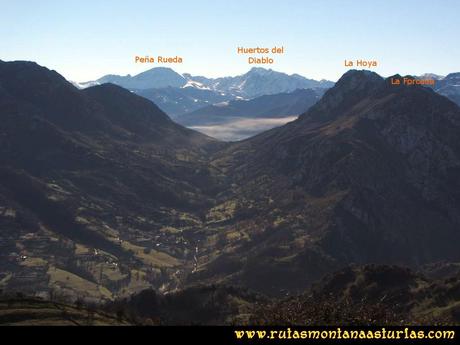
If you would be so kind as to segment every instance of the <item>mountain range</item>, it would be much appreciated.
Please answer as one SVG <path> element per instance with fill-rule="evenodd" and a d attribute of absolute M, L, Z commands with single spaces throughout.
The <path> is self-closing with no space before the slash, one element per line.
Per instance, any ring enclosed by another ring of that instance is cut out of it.
<path fill-rule="evenodd" d="M 82 88 L 108 83 L 112 83 L 136 92 L 142 92 L 147 91 L 142 95 L 157 103 L 161 103 L 162 98 L 165 106 L 169 106 L 170 102 L 165 101 L 167 92 L 164 88 L 178 92 L 182 91 L 176 89 L 195 89 L 195 98 L 199 104 L 193 109 L 189 108 L 183 109 L 164 109 L 168 114 L 174 117 L 178 114 L 193 111 L 202 106 L 204 101 L 206 106 L 222 101 L 222 96 L 227 100 L 239 98 L 249 99 L 265 95 L 293 92 L 297 89 L 327 89 L 333 86 L 333 82 L 326 80 L 317 81 L 303 77 L 297 74 L 288 75 L 284 73 L 258 67 L 253 68 L 245 74 L 233 77 L 208 78 L 203 76 L 194 76 L 188 73 L 180 74 L 170 68 L 156 67 L 134 76 L 106 75 L 94 81 L 74 83 L 77 87 Z M 416 77 L 422 79 L 435 79 L 434 89 L 439 93 L 451 99 L 458 104 L 459 100 L 459 73 L 452 73 L 446 76 L 428 73 Z M 191 97 L 186 93 L 192 90 L 181 90 L 186 92 L 185 97 Z M 202 95 L 197 90 L 207 90 Z M 154 91 L 159 89 L 158 94 Z"/>
<path fill-rule="evenodd" d="M 247 100 L 234 100 L 222 102 L 207 106 L 191 112 L 178 116 L 175 120 L 179 123 L 185 126 L 214 125 L 228 122 L 236 118 L 278 118 L 295 115 L 303 113 L 319 100 L 324 92 L 324 89 L 298 89 L 289 93 L 281 93 L 273 95 L 266 95 Z"/>
<path fill-rule="evenodd" d="M 351 70 L 321 96 L 310 90 L 300 90 L 284 96 L 288 99 L 297 93 L 306 103 L 310 94 L 312 105 L 294 121 L 239 142 L 224 143 L 177 124 L 152 102 L 121 87 L 110 83 L 79 90 L 58 74 L 33 62 L 0 62 L 0 228 L 0 285 L 2 290 L 93 301 L 114 300 L 152 287 L 160 293 L 216 284 L 238 286 L 274 297 L 303 293 L 322 277 L 352 265 L 364 266 L 371 263 L 403 265 L 416 269 L 441 262 L 460 262 L 458 247 L 460 235 L 460 106 L 428 87 L 396 85 L 372 72 Z M 246 107 L 254 114 L 264 116 L 272 106 L 256 98 L 251 101 L 233 101 L 228 104 Z M 354 269 L 334 286 L 354 285 L 364 273 Z M 366 286 L 386 283 L 374 279 L 373 270 L 364 269 Z M 421 279 L 395 269 L 395 275 L 419 284 Z M 232 292 L 229 296 L 254 302 L 253 296 Z"/>
<path fill-rule="evenodd" d="M 332 86 L 332 82 L 325 80 L 317 81 L 303 77 L 297 74 L 290 75 L 268 69 L 255 67 L 243 75 L 232 77 L 210 78 L 188 74 L 179 74 L 170 68 L 156 67 L 134 76 L 130 76 L 106 75 L 97 80 L 77 84 L 81 87 L 91 86 L 106 83 L 112 83 L 134 91 L 135 90 L 156 89 L 168 87 L 181 88 L 185 88 L 190 87 L 205 90 L 210 90 L 221 94 L 230 95 L 234 97 L 252 98 L 264 95 L 289 92 L 299 89 L 322 88 L 328 88 Z"/>
<path fill-rule="evenodd" d="M 308 79 L 296 74 L 291 75 L 261 68 L 253 68 L 245 74 L 233 77 L 211 78 L 190 75 L 186 73 L 182 75 L 169 68 L 157 67 L 134 76 L 107 75 L 94 81 L 73 84 L 80 88 L 109 83 L 116 84 L 132 91 L 152 101 L 175 120 L 185 114 L 193 113 L 194 111 L 224 102 L 256 98 L 265 95 L 274 95 L 294 92 L 297 89 L 313 89 L 320 94 L 334 83 L 325 80 L 319 81 Z M 191 126 L 201 124 L 201 120 L 189 122 Z M 254 134 L 260 132 L 255 130 Z"/>
<path fill-rule="evenodd" d="M 191 87 L 180 88 L 170 87 L 164 87 L 166 88 L 138 90 L 135 93 L 154 102 L 158 106 L 173 119 L 177 119 L 185 114 L 201 109 L 213 104 L 229 101 L 235 99 L 233 96 L 224 94 L 210 90 Z"/>
<path fill-rule="evenodd" d="M 160 67 L 151 69 L 134 76 L 107 75 L 97 80 L 78 84 L 79 88 L 106 83 L 114 83 L 130 90 L 152 101 L 174 119 L 180 123 L 222 140 L 240 140 L 285 123 L 293 119 L 282 119 L 287 116 L 295 116 L 307 110 L 313 104 L 310 100 L 297 103 L 297 108 L 292 106 L 295 100 L 290 101 L 286 95 L 292 93 L 295 99 L 296 90 L 304 89 L 321 96 L 333 83 L 325 80 L 316 81 L 302 77 L 296 74 L 291 75 L 261 68 L 253 68 L 245 74 L 233 77 L 211 78 L 186 74 L 181 75 L 169 68 Z M 423 79 L 434 79 L 436 84 L 431 87 L 437 92 L 460 104 L 460 95 L 458 77 L 458 73 L 452 73 L 446 76 L 427 73 L 416 78 Z M 251 119 L 264 117 L 270 118 L 274 120 L 260 121 L 251 121 Z M 258 103 L 263 105 L 259 110 Z M 302 102 L 308 103 L 303 107 Z M 273 104 L 271 109 L 266 108 Z"/>

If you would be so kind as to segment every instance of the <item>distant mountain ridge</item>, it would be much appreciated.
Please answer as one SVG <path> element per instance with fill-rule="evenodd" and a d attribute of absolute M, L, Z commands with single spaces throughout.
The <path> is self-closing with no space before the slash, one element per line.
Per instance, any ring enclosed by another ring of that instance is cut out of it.
<path fill-rule="evenodd" d="M 191 80 L 196 80 L 203 85 L 211 89 L 219 92 L 231 94 L 245 98 L 254 98 L 260 96 L 281 93 L 286 93 L 301 89 L 328 88 L 333 86 L 333 82 L 325 80 L 318 81 L 306 78 L 297 74 L 290 75 L 270 69 L 266 69 L 258 67 L 254 67 L 245 74 L 233 77 L 211 78 L 187 76 Z"/>
<path fill-rule="evenodd" d="M 84 87 L 96 85 L 109 82 L 123 87 L 133 91 L 168 87 L 183 88 L 189 87 L 208 90 L 223 94 L 230 95 L 234 97 L 253 98 L 261 95 L 287 92 L 291 92 L 297 89 L 320 88 L 330 88 L 334 83 L 326 80 L 318 81 L 306 78 L 297 74 L 290 75 L 269 69 L 260 68 L 256 67 L 244 74 L 233 77 L 209 78 L 201 76 L 194 76 L 186 73 L 181 75 L 170 68 L 156 67 L 134 76 L 107 75 L 93 81 L 77 83 L 80 87 Z"/>
<path fill-rule="evenodd" d="M 234 99 L 233 95 L 226 95 L 207 89 L 191 87 L 183 87 L 179 88 L 175 87 L 167 87 L 163 88 L 155 88 L 139 90 L 136 90 L 135 93 L 150 100 L 154 103 L 175 120 L 182 115 L 216 103 L 220 103 Z"/>
<path fill-rule="evenodd" d="M 93 81 L 74 83 L 79 89 L 105 83 L 112 83 L 139 93 L 149 88 L 151 94 L 155 94 L 152 100 L 158 102 L 165 90 L 154 92 L 153 89 L 172 88 L 192 88 L 217 93 L 211 98 L 222 97 L 229 99 L 238 97 L 249 99 L 264 95 L 291 92 L 297 89 L 313 89 L 317 88 L 326 89 L 332 87 L 334 83 L 325 79 L 318 81 L 306 78 L 297 74 L 290 75 L 265 68 L 255 67 L 244 74 L 232 77 L 209 78 L 202 76 L 194 76 L 188 73 L 180 74 L 170 68 L 156 67 L 134 76 L 107 75 Z M 436 81 L 434 90 L 460 105 L 460 92 L 459 73 L 451 73 L 446 76 L 430 73 L 426 73 L 416 77 L 420 79 L 432 79 Z M 184 113 L 198 109 L 198 107 L 192 107 L 180 112 Z M 174 116 L 179 113 L 174 113 L 169 114 Z M 199 103 L 201 98 L 197 98 Z"/>
<path fill-rule="evenodd" d="M 176 121 L 181 124 L 187 126 L 213 125 L 227 122 L 235 118 L 277 118 L 298 115 L 306 111 L 319 100 L 324 92 L 323 89 L 298 89 L 289 93 L 282 93 L 271 95 L 264 95 L 248 100 L 233 100 L 211 105 L 182 115 L 177 117 Z"/>
<path fill-rule="evenodd" d="M 446 76 L 439 75 L 432 73 L 426 73 L 416 77 L 419 79 L 431 79 L 435 80 L 435 84 L 433 86 L 429 86 L 438 93 L 448 98 L 459 105 L 460 105 L 460 72 L 454 72 L 456 73 L 451 73 Z"/>
<path fill-rule="evenodd" d="M 441 79 L 436 81 L 435 86 L 435 91 L 447 97 L 459 105 L 460 105 L 460 72 L 455 73 L 450 73 L 445 77 Z"/>

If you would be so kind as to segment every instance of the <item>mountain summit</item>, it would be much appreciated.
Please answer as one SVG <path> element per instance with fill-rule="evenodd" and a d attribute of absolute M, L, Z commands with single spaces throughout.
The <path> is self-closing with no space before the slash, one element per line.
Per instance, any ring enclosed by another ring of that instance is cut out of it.
<path fill-rule="evenodd" d="M 125 76 L 113 75 L 106 75 L 94 81 L 85 82 L 78 84 L 81 88 L 108 83 L 112 83 L 130 90 L 138 90 L 154 88 L 177 87 L 183 87 L 186 83 L 186 79 L 181 75 L 170 68 L 162 67 L 155 67 L 134 76 L 129 75 Z"/>
<path fill-rule="evenodd" d="M 337 82 L 335 86 L 327 91 L 322 99 L 316 104 L 312 110 L 315 115 L 308 115 L 310 116 L 319 117 L 324 120 L 332 118 L 337 115 L 342 114 L 348 109 L 362 99 L 371 96 L 373 93 L 384 85 L 384 79 L 377 74 L 373 72 L 365 70 L 350 70 L 343 75 Z"/>

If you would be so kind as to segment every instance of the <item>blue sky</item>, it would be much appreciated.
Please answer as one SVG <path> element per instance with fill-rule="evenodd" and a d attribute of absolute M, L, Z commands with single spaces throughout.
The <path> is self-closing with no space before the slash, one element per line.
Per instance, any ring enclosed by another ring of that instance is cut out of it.
<path fill-rule="evenodd" d="M 135 74 L 157 65 L 134 64 L 134 55 L 169 56 L 179 55 L 185 59 L 183 65 L 169 65 L 180 73 L 187 72 L 197 75 L 215 76 L 234 75 L 246 72 L 250 67 L 246 57 L 235 54 L 238 46 L 248 47 L 281 45 L 285 47 L 285 55 L 275 57 L 275 63 L 270 68 L 288 73 L 297 73 L 312 78 L 337 80 L 347 69 L 343 64 L 344 59 L 378 59 L 379 66 L 375 71 L 385 76 L 393 74 L 419 74 L 427 72 L 442 74 L 460 70 L 460 0 L 370 0 L 364 1 L 314 0 L 243 0 L 148 1 L 56 0 L 26 1 L 0 0 L 0 60 L 32 60 L 56 70 L 70 80 L 84 81 L 94 79 L 106 74 Z"/>

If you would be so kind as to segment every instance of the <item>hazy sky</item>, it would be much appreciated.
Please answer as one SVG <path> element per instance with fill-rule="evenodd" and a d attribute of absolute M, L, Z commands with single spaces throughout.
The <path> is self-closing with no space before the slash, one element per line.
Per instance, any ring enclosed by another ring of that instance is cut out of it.
<path fill-rule="evenodd" d="M 369 0 L 365 1 L 327 0 L 240 0 L 148 1 L 56 0 L 24 1 L 0 0 L 0 60 L 32 60 L 56 70 L 70 80 L 83 81 L 95 79 L 105 74 L 136 74 L 159 64 L 134 64 L 134 55 L 182 56 L 184 64 L 168 66 L 180 72 L 211 76 L 235 75 L 245 72 L 254 66 L 247 63 L 247 57 L 235 54 L 237 47 L 259 47 L 285 46 L 285 54 L 274 58 L 276 63 L 265 67 L 289 73 L 297 73 L 311 78 L 335 80 L 348 69 L 344 65 L 344 59 L 377 59 L 380 65 L 375 71 L 385 76 L 393 74 L 419 74 L 427 72 L 442 74 L 460 70 L 460 0 Z"/>

